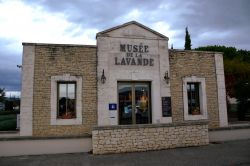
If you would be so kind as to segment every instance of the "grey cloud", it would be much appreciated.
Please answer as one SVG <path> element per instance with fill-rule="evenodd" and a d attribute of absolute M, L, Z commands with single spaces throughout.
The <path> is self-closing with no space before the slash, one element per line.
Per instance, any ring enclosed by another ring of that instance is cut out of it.
<path fill-rule="evenodd" d="M 15 91 L 19 91 L 21 82 L 20 80 L 21 78 L 21 69 L 17 68 L 18 67 L 16 66 L 21 64 L 21 52 L 20 54 L 16 53 L 12 53 L 15 52 L 15 51 L 7 49 L 6 47 L 7 45 L 12 43 L 13 42 L 8 40 L 2 39 L 0 37 L 0 43 L 1 47 L 0 52 L 0 88 L 5 88 L 5 90 L 10 91 L 14 90 Z"/>
<path fill-rule="evenodd" d="M 4 71 L 1 67 L 0 70 L 0 88 L 5 88 L 6 91 L 20 91 L 21 85 L 21 73 L 20 69 L 4 69 Z"/>
<path fill-rule="evenodd" d="M 201 1 L 195 0 L 177 0 L 173 1 L 169 0 L 83 0 L 59 0 L 24 0 L 24 2 L 30 6 L 40 6 L 45 12 L 56 13 L 63 13 L 68 21 L 82 28 L 83 32 L 85 28 L 94 28 L 101 31 L 120 24 L 127 20 L 134 20 L 137 18 L 132 18 L 124 19 L 133 9 L 137 9 L 141 13 L 140 17 L 136 20 L 152 28 L 154 23 L 161 21 L 167 22 L 170 26 L 170 29 L 178 32 L 170 41 L 174 43 L 174 48 L 178 48 L 183 49 L 184 45 L 185 27 L 189 26 L 193 47 L 218 44 L 223 45 L 232 46 L 243 49 L 250 49 L 250 40 L 249 36 L 250 22 L 250 0 L 205 0 Z M 5 39 L 0 39 L 0 43 L 1 47 L 0 54 L 1 59 L 0 64 L 0 86 L 8 86 L 8 89 L 20 89 L 20 70 L 16 66 L 17 64 L 21 64 L 21 49 L 19 54 L 14 52 L 13 50 L 6 49 L 6 45 L 11 44 L 12 41 Z M 68 29 L 65 33 L 70 32 L 72 29 Z M 73 36 L 81 32 L 77 32 L 71 36 Z M 207 33 L 208 35 L 203 35 Z"/>
<path fill-rule="evenodd" d="M 185 26 L 185 22 L 190 28 L 191 36 L 193 41 L 197 39 L 199 41 L 199 35 L 206 32 L 218 32 L 206 38 L 200 38 L 204 41 L 197 43 L 196 47 L 202 43 L 211 44 L 209 45 L 215 44 L 236 46 L 237 48 L 241 48 L 250 49 L 250 46 L 243 43 L 250 43 L 250 39 L 247 37 L 249 32 L 250 26 L 250 2 L 246 0 L 240 0 L 236 1 L 232 0 L 228 0 L 212 1 L 207 0 L 199 2 L 193 5 L 193 13 L 185 14 L 184 12 L 181 17 L 185 20 L 184 22 L 177 24 L 177 27 L 181 27 Z M 220 35 L 220 33 L 225 33 L 229 32 L 227 36 L 223 36 L 223 38 L 218 38 Z"/>
<path fill-rule="evenodd" d="M 139 9 L 145 12 L 156 9 L 161 4 L 162 0 L 151 1 L 139 0 L 115 0 L 117 1 L 111 0 L 100 1 L 98 0 L 88 0 L 84 1 L 78 0 L 71 1 L 65 0 L 57 1 L 59 0 L 44 0 L 36 1 L 26 0 L 26 4 L 27 3 L 34 5 L 41 5 L 47 10 L 51 12 L 63 12 L 66 16 L 69 21 L 76 23 L 84 27 L 93 27 L 97 28 L 101 30 L 115 25 L 114 20 L 119 17 L 126 14 L 133 9 Z M 133 18 L 130 19 L 133 20 Z"/>
<path fill-rule="evenodd" d="M 134 9 L 139 10 L 142 14 L 138 21 L 149 26 L 158 21 L 164 21 L 168 23 L 172 30 L 178 30 L 183 32 L 183 33 L 177 34 L 175 40 L 180 40 L 184 39 L 184 30 L 185 26 L 189 26 L 192 39 L 195 47 L 200 46 L 198 42 L 205 43 L 209 41 L 213 42 L 213 38 L 217 39 L 216 35 L 200 40 L 199 36 L 206 32 L 223 32 L 232 31 L 238 35 L 233 34 L 229 35 L 225 38 L 217 41 L 222 41 L 222 44 L 234 44 L 235 47 L 250 49 L 250 47 L 245 42 L 250 42 L 250 40 L 246 38 L 246 35 L 242 35 L 246 28 L 249 29 L 250 25 L 250 2 L 247 0 L 217 0 L 213 1 L 209 0 L 205 0 L 201 1 L 193 0 L 186 1 L 182 0 L 175 0 L 174 2 L 169 0 L 159 0 L 155 1 L 143 0 L 115 0 L 117 1 L 109 0 L 104 1 L 98 0 L 89 0 L 85 1 L 77 0 L 72 1 L 64 0 L 59 1 L 55 0 L 50 0 L 32 1 L 28 0 L 27 3 L 33 3 L 33 5 L 41 5 L 50 12 L 60 12 L 64 13 L 69 21 L 77 24 L 83 28 L 98 28 L 100 31 L 113 26 L 123 23 L 121 17 L 125 16 Z M 227 38 L 231 38 L 229 42 L 223 41 Z M 166 8 L 160 8 L 158 7 L 166 5 Z M 131 18 L 133 21 L 135 18 Z"/>
<path fill-rule="evenodd" d="M 207 29 L 205 30 L 209 30 L 209 28 L 224 30 L 230 29 L 233 28 L 245 26 L 249 26 L 250 22 L 249 15 L 250 17 L 249 7 L 250 9 L 250 2 L 246 0 L 237 0 L 239 1 L 232 0 L 228 0 L 212 1 L 215 3 L 211 3 L 211 1 L 207 0 L 197 4 L 199 5 L 194 5 L 194 13 L 190 14 L 183 15 L 184 18 L 187 19 L 192 26 L 196 26 L 200 27 L 201 25 Z"/>
<path fill-rule="evenodd" d="M 12 45 L 13 43 L 13 41 L 9 40 L 7 40 L 0 38 L 0 47 L 1 45 L 0 54 L 0 60 L 1 58 L 0 65 L 0 69 L 12 69 L 16 67 L 16 65 L 20 65 L 22 63 L 21 61 L 22 59 L 21 54 L 22 54 L 18 49 L 14 48 L 8 48 L 9 46 L 7 45 Z M 20 44 L 21 46 L 21 43 Z"/>

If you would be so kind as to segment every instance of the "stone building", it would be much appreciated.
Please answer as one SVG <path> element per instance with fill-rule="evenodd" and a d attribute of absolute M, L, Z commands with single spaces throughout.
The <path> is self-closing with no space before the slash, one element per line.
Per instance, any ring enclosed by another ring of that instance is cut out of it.
<path fill-rule="evenodd" d="M 22 88 L 20 136 L 52 137 L 92 135 L 93 153 L 98 154 L 150 150 L 189 146 L 204 145 L 208 144 L 208 128 L 216 128 L 228 125 L 227 117 L 223 61 L 222 53 L 215 52 L 168 50 L 168 37 L 161 34 L 137 22 L 133 21 L 98 33 L 96 34 L 97 45 L 44 44 L 34 43 L 23 43 Z"/>

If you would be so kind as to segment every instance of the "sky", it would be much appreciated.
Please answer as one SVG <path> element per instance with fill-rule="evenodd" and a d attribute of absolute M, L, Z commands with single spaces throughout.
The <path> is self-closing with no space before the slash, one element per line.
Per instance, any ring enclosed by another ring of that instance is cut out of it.
<path fill-rule="evenodd" d="M 0 0 L 0 88 L 5 88 L 5 91 L 20 91 L 21 87 L 21 69 L 16 66 L 22 64 L 22 42 L 43 43 L 80 44 L 96 45 L 95 36 L 97 32 L 131 21 L 137 21 L 169 37 L 169 45 L 173 44 L 174 49 L 184 49 L 185 27 L 188 27 L 192 42 L 192 48 L 210 45 L 219 45 L 232 46 L 241 49 L 250 50 L 250 0 L 174 0 L 34 0 Z"/>

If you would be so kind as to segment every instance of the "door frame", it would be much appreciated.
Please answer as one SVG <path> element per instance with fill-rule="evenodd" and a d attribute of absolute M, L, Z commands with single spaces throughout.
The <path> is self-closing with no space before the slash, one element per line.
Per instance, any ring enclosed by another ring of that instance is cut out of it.
<path fill-rule="evenodd" d="M 119 102 L 120 104 L 119 99 L 119 84 L 129 84 L 133 85 L 131 87 L 132 103 L 132 124 L 130 125 L 136 125 L 136 116 L 134 112 L 135 112 L 135 84 L 138 83 L 143 83 L 147 84 L 149 89 L 149 93 L 148 98 L 149 96 L 149 101 L 148 105 L 149 111 L 148 124 L 151 124 L 152 122 L 152 105 L 151 101 L 152 103 L 151 97 L 152 93 L 151 92 L 151 81 L 117 81 L 117 102 L 118 100 L 117 104 L 118 112 L 117 111 L 118 115 L 118 125 L 122 125 L 120 123 L 120 111 Z"/>

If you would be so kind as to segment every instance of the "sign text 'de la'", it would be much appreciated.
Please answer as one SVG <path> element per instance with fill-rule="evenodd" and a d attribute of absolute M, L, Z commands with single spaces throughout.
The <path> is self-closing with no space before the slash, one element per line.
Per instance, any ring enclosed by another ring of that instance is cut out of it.
<path fill-rule="evenodd" d="M 145 66 L 154 66 L 154 59 L 150 57 L 148 53 L 149 53 L 149 47 L 150 46 L 141 44 L 137 45 L 125 44 L 120 44 L 120 52 L 123 53 L 121 57 L 115 57 L 115 65 L 128 65 Z"/>

